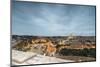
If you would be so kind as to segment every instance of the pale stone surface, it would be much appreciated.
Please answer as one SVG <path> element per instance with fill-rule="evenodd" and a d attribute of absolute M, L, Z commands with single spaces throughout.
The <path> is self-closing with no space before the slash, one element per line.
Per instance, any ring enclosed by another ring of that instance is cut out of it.
<path fill-rule="evenodd" d="M 12 64 L 15 65 L 23 65 L 36 64 L 41 64 L 50 63 L 54 63 L 67 62 L 73 62 L 75 61 L 61 59 L 59 58 L 46 56 L 40 55 L 35 53 L 29 52 L 25 52 L 14 50 L 12 50 Z"/>
<path fill-rule="evenodd" d="M 23 63 L 26 59 L 27 60 L 36 55 L 35 53 L 29 52 L 21 52 L 23 51 L 12 50 L 12 60 L 19 63 Z"/>

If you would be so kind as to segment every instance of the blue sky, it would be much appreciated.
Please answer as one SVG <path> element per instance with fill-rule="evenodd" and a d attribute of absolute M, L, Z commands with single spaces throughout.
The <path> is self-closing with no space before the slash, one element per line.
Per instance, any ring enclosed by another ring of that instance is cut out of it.
<path fill-rule="evenodd" d="M 27 35 L 44 36 L 64 36 L 68 35 L 72 33 L 76 35 L 87 36 L 94 36 L 95 34 L 95 6 L 88 6 L 74 5 L 70 5 L 54 4 L 41 3 L 31 2 L 27 2 L 13 1 L 12 6 L 12 34 L 23 35 Z"/>

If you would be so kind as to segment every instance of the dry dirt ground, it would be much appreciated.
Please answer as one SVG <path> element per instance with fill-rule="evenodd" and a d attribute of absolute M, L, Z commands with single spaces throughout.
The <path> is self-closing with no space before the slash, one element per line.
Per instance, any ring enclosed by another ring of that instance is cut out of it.
<path fill-rule="evenodd" d="M 96 61 L 96 58 L 89 57 L 79 56 L 55 56 L 58 58 L 69 60 L 71 60 L 77 62 L 87 62 L 92 61 Z"/>

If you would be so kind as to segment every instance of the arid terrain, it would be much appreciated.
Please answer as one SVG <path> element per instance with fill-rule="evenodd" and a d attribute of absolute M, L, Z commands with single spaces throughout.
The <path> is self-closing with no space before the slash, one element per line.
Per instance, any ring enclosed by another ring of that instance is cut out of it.
<path fill-rule="evenodd" d="M 12 35 L 12 39 L 11 43 L 12 49 L 25 52 L 30 52 L 37 53 L 41 55 L 49 56 L 52 57 L 50 56 L 66 60 L 72 60 L 76 62 L 92 61 L 95 61 L 96 59 L 96 41 L 95 36 L 71 36 L 73 35 L 67 36 L 51 36 L 53 37 L 45 36 L 28 36 L 26 35 L 22 36 L 16 35 Z"/>

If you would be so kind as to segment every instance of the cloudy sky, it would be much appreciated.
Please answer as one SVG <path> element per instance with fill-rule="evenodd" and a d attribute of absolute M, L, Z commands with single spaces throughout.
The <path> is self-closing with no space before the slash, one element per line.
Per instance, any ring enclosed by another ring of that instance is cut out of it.
<path fill-rule="evenodd" d="M 63 36 L 68 35 L 72 33 L 72 34 L 86 36 L 90 35 L 91 36 L 95 35 L 95 6 L 87 6 L 73 5 L 69 5 L 55 4 L 41 3 L 31 2 L 27 2 L 13 1 L 12 6 L 12 34 L 23 35 L 28 35 L 45 36 Z"/>

